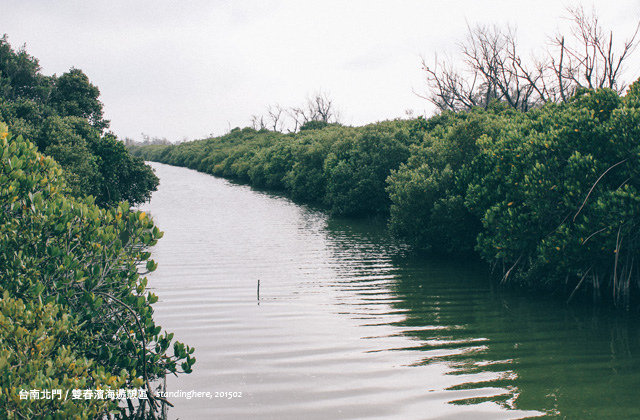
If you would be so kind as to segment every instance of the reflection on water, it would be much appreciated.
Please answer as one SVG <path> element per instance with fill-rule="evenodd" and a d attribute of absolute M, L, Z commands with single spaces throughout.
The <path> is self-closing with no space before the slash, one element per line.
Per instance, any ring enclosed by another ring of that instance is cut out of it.
<path fill-rule="evenodd" d="M 176 399 L 170 418 L 215 419 L 514 419 L 538 416 L 573 419 L 595 418 L 602 419 L 640 418 L 637 401 L 640 378 L 638 321 L 605 315 L 596 316 L 552 302 L 501 295 L 491 291 L 485 266 L 474 262 L 424 261 L 412 256 L 405 248 L 392 242 L 382 227 L 360 222 L 328 220 L 325 215 L 274 196 L 185 169 L 153 164 L 163 183 L 146 208 L 166 235 L 152 251 L 159 267 L 149 280 L 161 300 L 156 306 L 156 320 L 180 340 L 197 347 L 194 373 L 169 380 L 170 389 L 236 393 L 234 398 Z"/>

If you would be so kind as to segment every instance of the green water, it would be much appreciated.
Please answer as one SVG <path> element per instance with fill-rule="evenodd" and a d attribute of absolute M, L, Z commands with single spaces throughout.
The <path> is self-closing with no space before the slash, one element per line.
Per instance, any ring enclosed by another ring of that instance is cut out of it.
<path fill-rule="evenodd" d="M 403 334 L 420 344 L 410 349 L 424 352 L 424 356 L 415 366 L 444 363 L 454 369 L 448 374 L 470 379 L 448 389 L 457 391 L 486 389 L 492 387 L 505 389 L 510 392 L 498 396 L 451 399 L 450 404 L 471 405 L 485 402 L 496 403 L 507 409 L 534 410 L 545 414 L 544 418 L 571 419 L 640 419 L 640 324 L 636 314 L 620 314 L 605 308 L 595 308 L 587 302 L 570 304 L 548 297 L 535 296 L 501 287 L 486 265 L 479 261 L 424 259 L 405 251 L 392 258 L 396 283 L 392 289 L 395 300 L 393 307 L 406 315 L 406 319 L 393 325 L 407 329 Z M 345 223 L 333 222 L 328 225 L 336 231 L 356 232 L 362 241 L 365 236 L 372 243 L 388 242 L 384 228 L 377 225 L 349 221 Z M 486 381 L 476 379 L 484 375 L 488 376 Z M 441 327 L 424 330 L 424 326 Z"/>
<path fill-rule="evenodd" d="M 476 389 L 487 386 L 501 386 L 511 391 L 502 398 L 489 397 L 487 401 L 495 401 L 505 407 L 541 411 L 558 418 L 575 419 L 603 419 L 640 418 L 638 399 L 640 386 L 639 363 L 640 348 L 637 322 L 604 314 L 595 314 L 581 308 L 568 308 L 561 304 L 531 297 L 517 298 L 491 292 L 479 285 L 468 283 L 450 266 L 435 272 L 428 268 L 418 269 L 405 267 L 396 291 L 400 300 L 398 306 L 407 310 L 407 320 L 401 323 L 408 326 L 439 325 L 446 327 L 437 334 L 417 332 L 411 334 L 426 344 L 417 347 L 426 353 L 423 364 L 444 362 L 455 368 L 455 375 L 474 375 L 480 373 L 495 373 L 502 378 L 486 382 L 468 381 L 453 389 Z M 432 357 L 428 355 L 436 349 L 458 348 L 462 343 L 470 343 L 469 351 L 458 354 Z M 481 402 L 481 397 L 451 401 L 456 404 L 470 404 Z M 430 272 L 428 286 L 422 282 L 426 272 Z"/>

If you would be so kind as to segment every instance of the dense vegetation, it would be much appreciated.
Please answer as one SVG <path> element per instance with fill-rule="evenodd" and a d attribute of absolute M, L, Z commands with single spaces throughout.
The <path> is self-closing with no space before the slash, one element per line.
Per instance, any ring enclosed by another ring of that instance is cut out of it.
<path fill-rule="evenodd" d="M 409 124 L 403 121 L 391 121 L 358 128 L 330 124 L 319 130 L 305 129 L 295 134 L 286 134 L 264 130 L 257 131 L 251 128 L 235 129 L 225 136 L 175 145 L 152 145 L 139 148 L 133 148 L 132 152 L 147 159 L 183 166 L 220 176 L 235 178 L 261 188 L 288 190 L 295 199 L 325 204 L 335 215 L 372 215 L 388 212 L 390 201 L 385 189 L 385 181 L 391 169 L 395 169 L 408 158 L 410 145 Z"/>
<path fill-rule="evenodd" d="M 4 36 L 0 42 L 0 410 L 7 419 L 39 419 L 156 418 L 164 401 L 155 394 L 156 381 L 171 373 L 190 372 L 194 362 L 193 349 L 173 340 L 173 336 L 154 323 L 152 305 L 159 298 L 148 290 L 145 274 L 157 268 L 147 251 L 162 235 L 145 213 L 131 209 L 128 205 L 146 200 L 159 181 L 140 158 L 132 157 L 114 135 L 104 132 L 109 123 L 103 119 L 97 90 L 80 70 L 73 69 L 59 77 L 47 77 L 40 74 L 37 60 L 20 50 L 14 53 Z M 141 390 L 145 391 L 146 398 L 134 398 Z"/>
<path fill-rule="evenodd" d="M 0 311 L 0 406 L 9 419 L 42 418 L 95 418 L 115 413 L 153 411 L 159 401 L 153 398 L 153 381 L 180 370 L 189 372 L 194 361 L 191 349 L 178 342 L 173 343 L 173 354 L 168 353 L 173 335 L 165 333 L 154 323 L 152 305 L 159 298 L 146 290 L 147 281 L 140 267 L 152 272 L 156 267 L 145 248 L 154 244 L 162 235 L 145 213 L 132 210 L 126 202 L 109 209 L 98 207 L 92 197 L 77 199 L 65 194 L 64 172 L 54 160 L 38 152 L 35 145 L 8 132 L 6 124 L 0 124 L 1 160 L 0 165 L 0 267 L 2 275 Z M 19 399 L 19 392 L 35 390 L 110 390 L 145 389 L 150 397 L 137 405 L 117 410 L 118 400 L 103 399 L 75 400 L 70 398 Z"/>
<path fill-rule="evenodd" d="M 41 74 L 38 60 L 27 53 L 24 47 L 14 52 L 5 35 L 0 40 L 0 121 L 9 124 L 14 135 L 22 135 L 35 143 L 41 152 L 55 159 L 65 171 L 66 184 L 71 194 L 77 197 L 92 195 L 96 198 L 96 203 L 103 206 L 114 206 L 125 200 L 133 205 L 147 200 L 158 185 L 158 180 L 151 169 L 141 160 L 130 155 L 114 134 L 105 131 L 110 123 L 103 118 L 102 104 L 99 100 L 99 91 L 82 71 L 74 68 L 60 76 L 46 76 Z"/>
<path fill-rule="evenodd" d="M 638 297 L 640 283 L 638 245 L 640 230 L 640 178 L 638 161 L 640 149 L 640 82 L 634 83 L 624 98 L 611 89 L 580 90 L 566 103 L 550 103 L 524 113 L 497 101 L 488 107 L 456 112 L 446 111 L 429 119 L 388 121 L 361 127 L 327 126 L 321 129 L 285 134 L 265 130 L 235 129 L 225 136 L 175 145 L 151 145 L 134 149 L 133 153 L 148 159 L 249 182 L 254 186 L 285 190 L 296 200 L 323 204 L 332 214 L 355 216 L 388 215 L 391 230 L 418 249 L 441 253 L 478 253 L 483 259 L 502 269 L 504 281 L 573 296 L 573 292 L 590 290 L 622 307 L 629 307 L 631 297 Z"/>

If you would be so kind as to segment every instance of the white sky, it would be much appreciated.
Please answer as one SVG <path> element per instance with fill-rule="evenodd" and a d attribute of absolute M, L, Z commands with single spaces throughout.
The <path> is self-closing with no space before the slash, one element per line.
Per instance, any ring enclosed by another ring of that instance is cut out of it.
<path fill-rule="evenodd" d="M 468 24 L 516 25 L 523 56 L 531 50 L 540 51 L 549 37 L 565 24 L 565 7 L 581 4 L 588 8 L 595 7 L 605 28 L 612 29 L 619 42 L 630 35 L 640 18 L 640 0 L 601 0 L 579 2 L 563 0 L 448 0 L 177 0 L 0 0 L 0 33 L 6 33 L 14 49 L 26 43 L 27 52 L 39 59 L 45 75 L 61 74 L 73 67 L 82 69 L 100 90 L 106 118 L 111 120 L 111 130 L 120 137 L 142 138 L 141 133 L 174 141 L 224 134 L 229 128 L 250 126 L 251 116 L 265 113 L 270 103 L 288 107 L 303 105 L 306 97 L 320 90 L 328 94 L 341 111 L 343 123 L 357 125 L 404 116 L 407 109 L 429 116 L 434 112 L 431 104 L 415 95 L 414 91 L 424 92 L 426 87 L 420 63 L 422 57 L 432 63 L 434 55 L 456 55 L 456 42 L 464 38 Z M 640 49 L 628 69 L 625 79 L 631 81 L 640 76 Z"/>

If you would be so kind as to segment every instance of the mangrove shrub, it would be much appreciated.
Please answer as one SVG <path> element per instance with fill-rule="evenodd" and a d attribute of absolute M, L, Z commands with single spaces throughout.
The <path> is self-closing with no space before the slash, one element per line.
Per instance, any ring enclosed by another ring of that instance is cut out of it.
<path fill-rule="evenodd" d="M 157 268 L 146 248 L 155 244 L 162 234 L 145 213 L 131 209 L 126 202 L 107 209 L 97 206 L 92 197 L 76 198 L 68 196 L 63 170 L 52 158 L 39 153 L 35 145 L 9 133 L 5 124 L 0 124 L 0 292 L 2 296 L 3 325 L 8 326 L 12 339 L 0 339 L 0 363 L 4 378 L 21 378 L 8 387 L 0 388 L 0 406 L 12 408 L 12 418 L 39 418 L 40 403 L 34 400 L 18 401 L 18 385 L 38 387 L 55 384 L 49 378 L 62 388 L 76 385 L 92 389 L 110 387 L 142 388 L 148 392 L 149 399 L 140 401 L 139 410 L 157 410 L 158 400 L 154 398 L 153 382 L 171 373 L 190 372 L 195 359 L 191 355 L 193 350 L 179 342 L 172 343 L 173 334 L 163 333 L 153 318 L 153 305 L 159 298 L 147 289 L 146 273 Z M 85 406 L 88 414 L 111 405 Z M 70 404 L 68 413 L 79 413 L 83 410 Z M 25 371 L 25 360 L 28 356 L 31 368 Z M 15 353 L 15 349 L 22 346 L 27 353 Z M 61 329 L 68 329 L 68 334 L 61 336 Z"/>
<path fill-rule="evenodd" d="M 110 122 L 103 118 L 103 105 L 99 99 L 99 90 L 81 70 L 73 68 L 59 76 L 46 76 L 41 74 L 38 60 L 25 52 L 24 48 L 14 52 L 5 35 L 0 40 L 0 120 L 10 125 L 14 134 L 23 136 L 34 142 L 42 153 L 55 159 L 64 171 L 68 192 L 76 197 L 93 195 L 100 206 L 114 206 L 126 199 L 133 205 L 146 201 L 157 187 L 159 181 L 151 169 L 143 161 L 128 154 L 124 145 L 112 133 L 106 132 Z"/>

